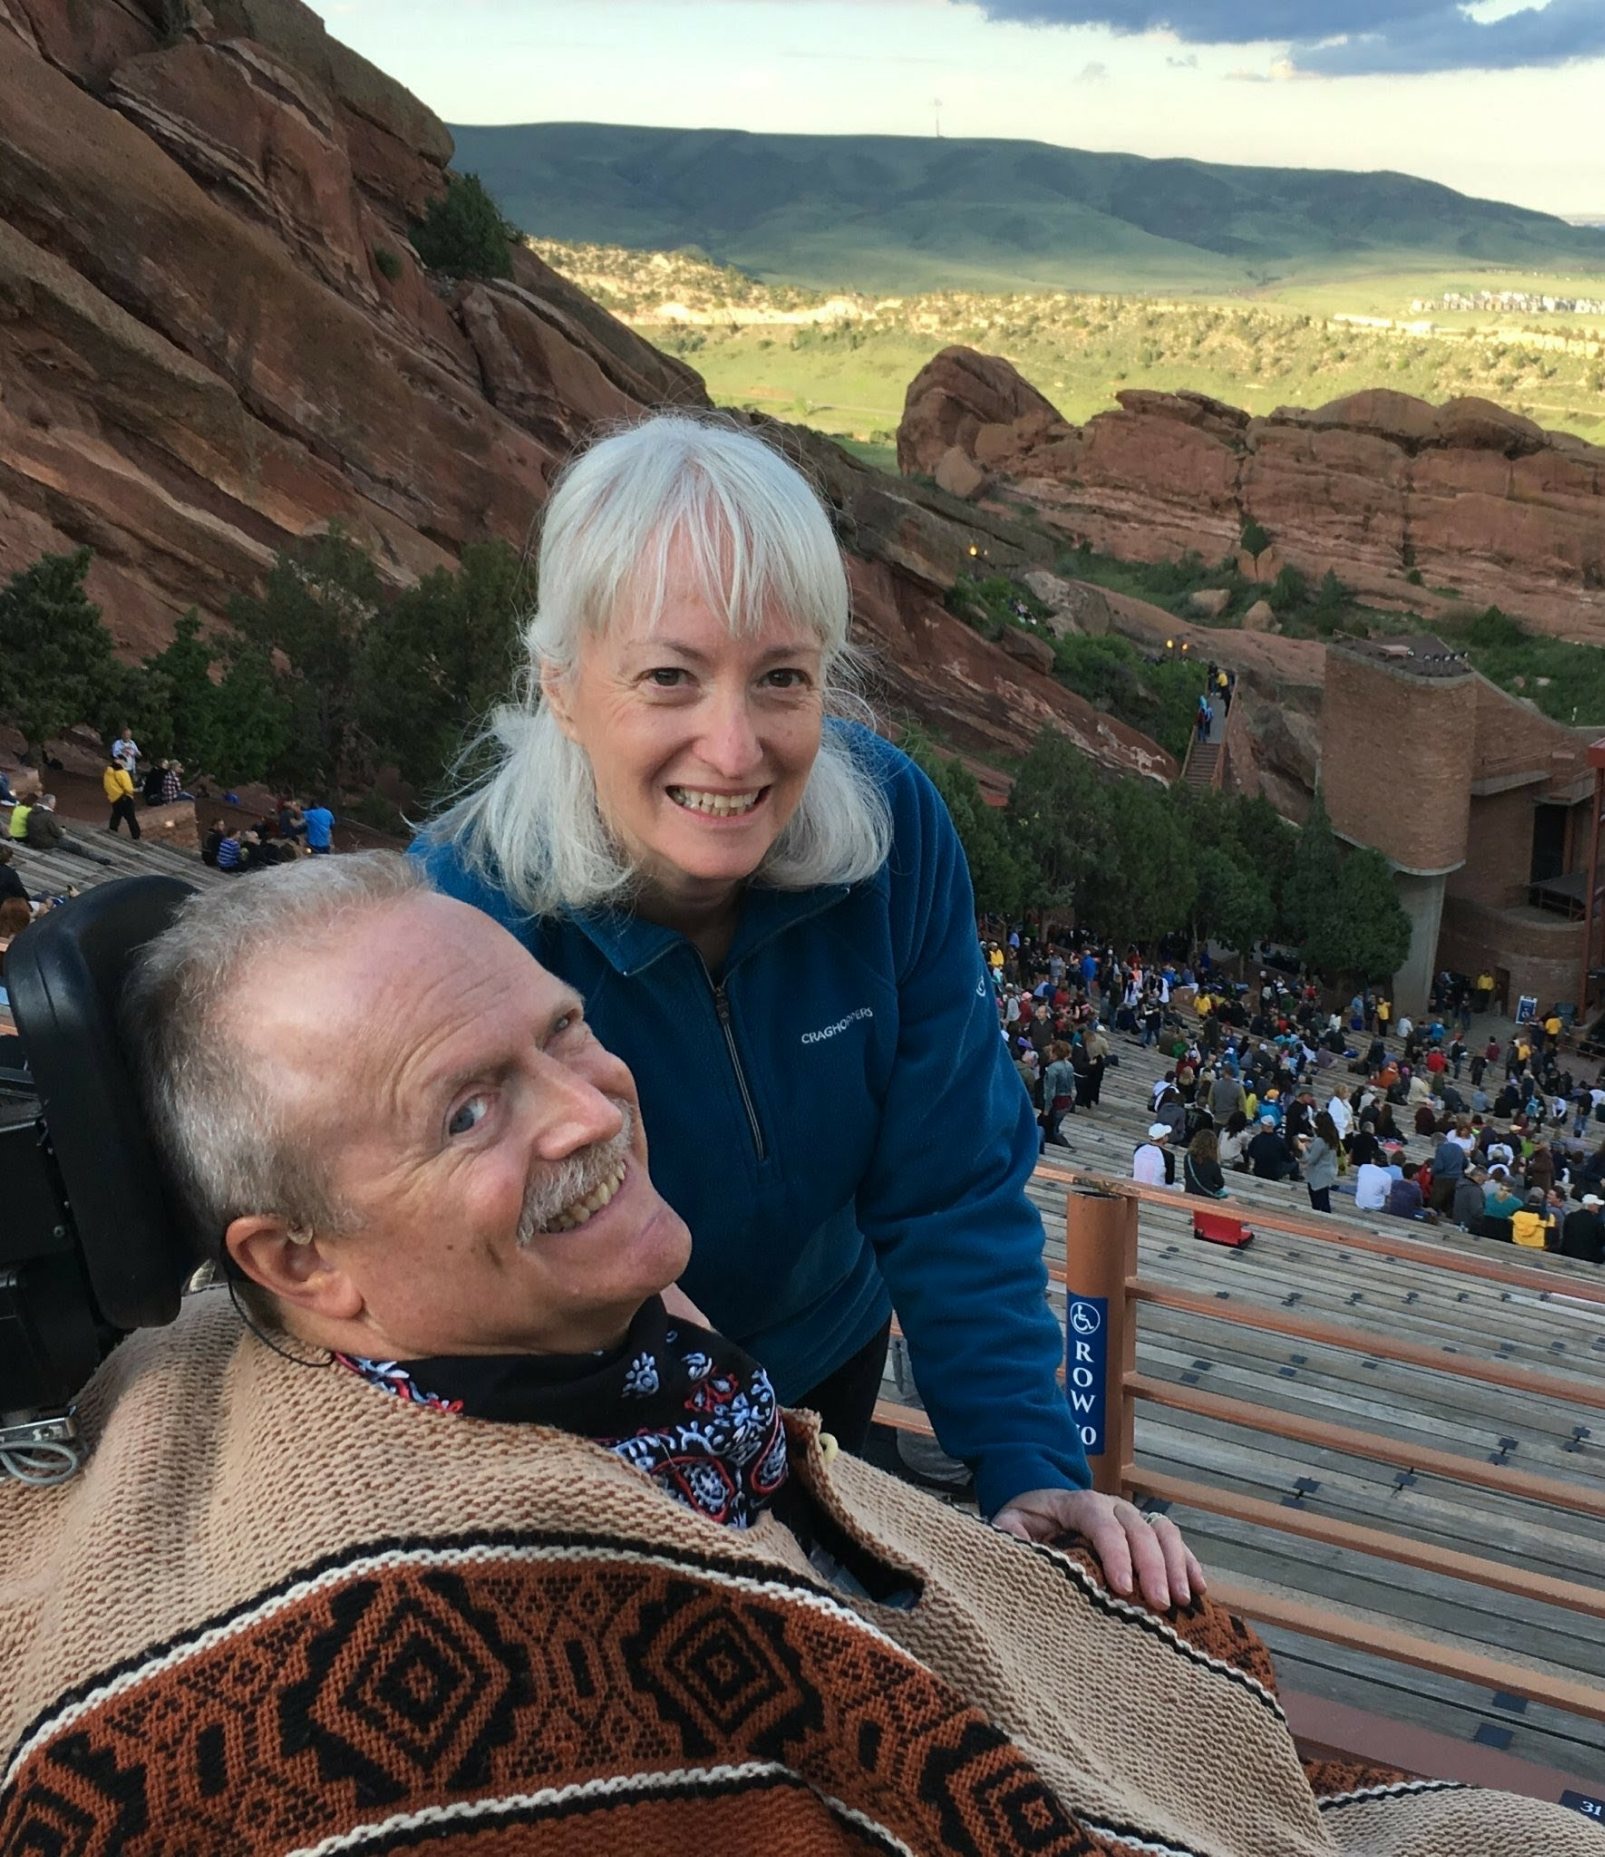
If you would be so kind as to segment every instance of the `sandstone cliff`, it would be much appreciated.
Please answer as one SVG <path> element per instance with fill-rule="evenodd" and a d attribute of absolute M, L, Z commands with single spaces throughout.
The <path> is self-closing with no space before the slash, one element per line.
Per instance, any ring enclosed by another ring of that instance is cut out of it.
<path fill-rule="evenodd" d="M 302 0 L 0 0 L 0 577 L 45 551 L 86 543 L 96 551 L 90 586 L 121 649 L 140 653 L 161 644 L 185 607 L 219 620 L 233 591 L 255 586 L 278 547 L 313 528 L 340 520 L 399 582 L 450 561 L 467 541 L 497 536 L 523 546 L 557 466 L 597 427 L 651 405 L 708 405 L 701 379 L 633 334 L 524 249 L 510 281 L 450 283 L 421 269 L 406 230 L 440 188 L 453 145 L 443 125 L 406 91 L 330 37 Z M 1026 563 L 1050 544 L 856 465 L 830 445 L 796 434 L 853 550 L 861 636 L 877 652 L 884 695 L 969 750 L 1021 752 L 1040 723 L 1055 719 L 1109 764 L 1166 774 L 1172 764 L 1147 738 L 1113 726 L 1047 677 L 981 641 L 941 607 L 940 593 L 978 560 Z"/>
<path fill-rule="evenodd" d="M 1364 598 L 1432 616 L 1451 603 L 1497 604 L 1546 632 L 1605 641 L 1605 449 L 1556 433 L 1484 400 L 1459 399 L 1440 408 L 1389 390 L 1358 393 L 1313 411 L 1285 407 L 1261 419 L 1201 395 L 1130 390 L 1116 395 L 1120 406 L 1077 427 L 1064 423 L 1005 359 L 949 347 L 911 382 L 897 444 L 902 470 L 952 474 L 957 456 L 1007 483 L 1061 533 L 1123 558 L 1153 561 L 1195 550 L 1211 563 L 1237 553 L 1243 525 L 1253 519 L 1275 539 L 1265 578 L 1285 561 L 1318 578 L 1331 568 Z"/>

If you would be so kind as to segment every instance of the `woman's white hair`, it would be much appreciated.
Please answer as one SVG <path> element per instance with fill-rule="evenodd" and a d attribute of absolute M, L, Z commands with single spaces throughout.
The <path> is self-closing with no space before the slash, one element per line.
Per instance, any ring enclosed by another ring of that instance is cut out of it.
<path fill-rule="evenodd" d="M 527 664 L 514 701 L 498 709 L 463 761 L 473 767 L 489 751 L 496 765 L 426 828 L 431 841 L 453 840 L 462 863 L 533 916 L 627 902 L 638 881 L 601 817 L 590 759 L 540 699 L 540 676 L 562 677 L 574 669 L 582 636 L 604 630 L 626 604 L 635 623 L 656 624 L 672 577 L 691 573 L 696 589 L 736 636 L 756 630 L 776 609 L 809 628 L 821 645 L 826 713 L 862 710 L 853 692 L 854 653 L 848 643 L 849 595 L 846 573 L 826 510 L 803 474 L 763 439 L 722 417 L 658 414 L 603 439 L 565 468 L 543 516 L 536 609 L 525 630 Z M 885 796 L 842 734 L 827 728 L 801 801 L 751 881 L 782 890 L 858 881 L 879 870 L 890 850 L 891 824 Z"/>

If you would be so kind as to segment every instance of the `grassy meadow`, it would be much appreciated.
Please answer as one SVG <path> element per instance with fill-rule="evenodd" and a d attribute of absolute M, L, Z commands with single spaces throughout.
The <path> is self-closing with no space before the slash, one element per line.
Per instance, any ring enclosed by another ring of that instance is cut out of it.
<path fill-rule="evenodd" d="M 1416 322 L 1412 302 L 1451 291 L 1506 290 L 1605 298 L 1605 276 L 1593 279 L 1478 270 L 1362 273 L 1342 284 L 1303 285 L 1243 298 L 1146 297 L 1139 294 L 955 291 L 892 297 L 769 286 L 693 252 L 657 253 L 536 241 L 536 250 L 659 346 L 684 358 L 702 374 L 715 401 L 774 413 L 840 437 L 872 462 L 887 464 L 909 381 L 941 347 L 957 342 L 1005 357 L 1071 421 L 1078 423 L 1111 406 L 1121 388 L 1192 389 L 1263 414 L 1283 404 L 1316 405 L 1364 388 L 1389 387 L 1434 401 L 1475 393 L 1515 408 L 1551 428 L 1605 442 L 1605 318 L 1433 310 L 1431 334 L 1344 321 L 1345 316 Z"/>

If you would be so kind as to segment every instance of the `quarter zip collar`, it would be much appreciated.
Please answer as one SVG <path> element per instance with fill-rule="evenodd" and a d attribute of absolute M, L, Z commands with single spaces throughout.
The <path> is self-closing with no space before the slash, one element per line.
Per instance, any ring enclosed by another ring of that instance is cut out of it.
<path fill-rule="evenodd" d="M 747 957 L 790 928 L 834 907 L 850 894 L 851 885 L 826 885 L 803 891 L 783 891 L 756 886 L 748 889 L 742 900 L 740 919 L 722 972 L 727 975 Z M 563 918 L 581 931 L 622 978 L 632 978 L 645 971 L 676 948 L 691 945 L 679 931 L 619 910 L 597 909 L 570 913 Z"/>

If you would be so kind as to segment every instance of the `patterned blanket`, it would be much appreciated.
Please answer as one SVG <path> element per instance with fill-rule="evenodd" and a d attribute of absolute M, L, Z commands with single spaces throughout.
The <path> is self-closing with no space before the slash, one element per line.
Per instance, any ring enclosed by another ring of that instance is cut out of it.
<path fill-rule="evenodd" d="M 1208 1603 L 1164 1621 L 1107 1593 L 1086 1556 L 1016 1543 L 849 1459 L 823 1460 L 811 1420 L 790 1421 L 793 1460 L 836 1526 L 919 1592 L 911 1608 L 846 1597 L 823 1580 L 773 1517 L 740 1534 L 681 1509 L 613 1455 L 557 1432 L 454 1418 L 378 1396 L 350 1375 L 297 1368 L 240 1334 L 231 1310 L 205 1297 L 163 1335 L 134 1337 L 106 1366 L 84 1403 L 95 1449 L 83 1477 L 55 1491 L 0 1488 L 0 1853 L 334 1853 L 415 1850 L 643 1857 L 702 1849 L 806 1857 L 837 1853 L 1195 1853 L 1202 1857 L 1605 1857 L 1605 1837 L 1577 1815 L 1512 1797 L 1297 1761 L 1264 1650 L 1241 1623 Z"/>

